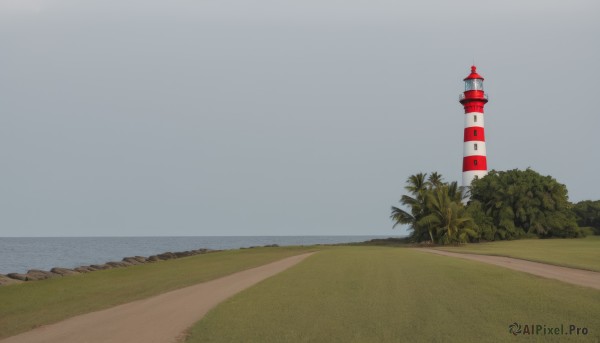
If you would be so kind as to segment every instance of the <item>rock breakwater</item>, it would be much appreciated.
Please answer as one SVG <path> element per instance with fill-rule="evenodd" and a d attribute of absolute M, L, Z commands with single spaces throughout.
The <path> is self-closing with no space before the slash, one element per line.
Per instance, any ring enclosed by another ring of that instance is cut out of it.
<path fill-rule="evenodd" d="M 36 281 L 59 277 L 94 272 L 94 271 L 112 269 L 144 264 L 186 257 L 203 254 L 220 251 L 221 250 L 201 249 L 178 252 L 167 252 L 160 254 L 147 257 L 141 256 L 124 257 L 121 261 L 111 261 L 98 265 L 93 265 L 81 266 L 71 269 L 67 268 L 55 267 L 48 271 L 32 269 L 25 273 L 11 273 L 4 275 L 0 274 L 0 286 L 32 281 Z"/>

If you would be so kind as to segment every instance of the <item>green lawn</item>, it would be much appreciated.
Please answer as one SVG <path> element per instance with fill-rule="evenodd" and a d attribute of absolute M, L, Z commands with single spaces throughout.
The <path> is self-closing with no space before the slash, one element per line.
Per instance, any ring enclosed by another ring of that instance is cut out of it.
<path fill-rule="evenodd" d="M 306 252 L 311 248 L 261 248 L 226 251 L 124 268 L 108 270 L 60 278 L 0 287 L 0 338 L 28 330 L 40 325 L 52 323 L 76 315 L 110 307 L 182 287 L 213 279 L 290 256 Z"/>
<path fill-rule="evenodd" d="M 187 342 L 390 342 L 490 342 L 557 341 L 598 342 L 600 334 L 600 292 L 481 263 L 436 255 L 411 249 L 382 247 L 341 247 L 322 250 L 301 263 L 231 298 L 214 309 L 192 328 Z M 507 327 L 514 322 L 556 326 L 572 324 L 589 329 L 587 336 L 542 336 L 513 337 Z"/>
<path fill-rule="evenodd" d="M 536 239 L 494 242 L 474 244 L 470 244 L 458 247 L 445 247 L 440 249 L 448 251 L 490 255 L 505 256 L 552 264 L 557 265 L 589 270 L 600 271 L 600 236 L 592 236 L 587 238 L 577 239 Z"/>

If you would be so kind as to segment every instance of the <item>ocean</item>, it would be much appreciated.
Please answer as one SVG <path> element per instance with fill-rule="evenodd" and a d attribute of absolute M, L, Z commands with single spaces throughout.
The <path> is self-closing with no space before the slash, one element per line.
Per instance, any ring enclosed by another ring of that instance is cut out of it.
<path fill-rule="evenodd" d="M 137 255 L 148 256 L 170 251 L 175 252 L 204 248 L 217 250 L 276 244 L 281 246 L 327 244 L 359 242 L 377 238 L 386 238 L 391 236 L 199 236 L 197 237 L 54 237 L 0 238 L 0 274 L 5 274 L 13 272 L 24 273 L 31 269 L 49 270 L 54 267 L 73 268 L 84 265 L 101 264 L 110 261 L 119 261 L 124 257 Z"/>

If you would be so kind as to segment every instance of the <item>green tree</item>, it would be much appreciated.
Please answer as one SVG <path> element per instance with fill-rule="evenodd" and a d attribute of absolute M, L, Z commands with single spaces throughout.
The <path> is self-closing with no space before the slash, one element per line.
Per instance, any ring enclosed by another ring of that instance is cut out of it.
<path fill-rule="evenodd" d="M 481 208 L 492 220 L 494 228 L 494 239 L 514 239 L 529 235 L 534 235 L 540 237 L 576 237 L 581 234 L 574 216 L 569 207 L 567 188 L 550 176 L 543 176 L 530 169 L 523 171 L 515 169 L 507 171 L 491 171 L 483 178 L 474 180 L 470 188 L 472 202 L 476 201 L 480 203 Z"/>
<path fill-rule="evenodd" d="M 576 217 L 578 225 L 585 227 L 591 227 L 596 235 L 600 235 L 600 200 L 593 201 L 589 200 L 577 202 L 572 208 L 572 210 Z"/>
<path fill-rule="evenodd" d="M 441 186 L 444 182 L 443 183 L 443 178 L 441 174 L 437 172 L 433 172 L 428 178 L 428 184 L 430 189 L 433 188 Z"/>
<path fill-rule="evenodd" d="M 430 185 L 426 178 L 427 173 L 418 173 L 408 177 L 404 188 L 409 192 L 409 195 L 403 195 L 400 200 L 401 204 L 410 208 L 410 210 L 406 211 L 398 207 L 392 206 L 391 218 L 395 222 L 394 227 L 401 224 L 409 225 L 409 229 L 412 230 L 411 238 L 416 241 L 426 240 L 427 234 L 433 243 L 434 237 L 432 232 L 417 223 L 427 214 L 426 199 L 426 194 Z"/>
<path fill-rule="evenodd" d="M 491 241 L 498 240 L 501 238 L 497 234 L 497 228 L 494 226 L 492 217 L 487 215 L 484 210 L 481 203 L 475 200 L 474 201 L 470 201 L 466 209 L 467 215 L 471 217 L 473 221 L 474 226 L 477 233 L 477 241 Z"/>
<path fill-rule="evenodd" d="M 474 224 L 470 216 L 466 212 L 460 198 L 456 199 L 456 194 L 451 194 L 451 188 L 445 184 L 440 184 L 439 186 L 432 189 L 427 193 L 427 203 L 428 214 L 419 221 L 417 225 L 428 227 L 432 231 L 436 233 L 437 242 L 442 244 L 459 243 L 466 243 L 472 238 L 476 238 L 477 234 Z"/>
<path fill-rule="evenodd" d="M 392 205 L 391 219 L 395 222 L 394 227 L 400 224 L 409 225 L 412 240 L 418 242 L 429 240 L 433 243 L 440 243 L 444 244 L 465 242 L 477 236 L 475 228 L 462 203 L 464 196 L 462 187 L 458 187 L 457 182 L 445 183 L 440 173 L 434 172 L 427 177 L 427 173 L 421 173 L 409 176 L 404 187 L 410 194 L 401 196 L 400 203 L 410 209 L 406 210 Z"/>

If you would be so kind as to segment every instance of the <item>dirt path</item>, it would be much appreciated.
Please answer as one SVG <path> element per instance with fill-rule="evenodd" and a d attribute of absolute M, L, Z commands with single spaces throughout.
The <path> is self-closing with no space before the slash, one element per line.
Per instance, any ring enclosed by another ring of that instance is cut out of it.
<path fill-rule="evenodd" d="M 199 320 L 212 308 L 222 301 L 247 288 L 300 262 L 313 253 L 308 253 L 287 258 L 262 266 L 250 269 L 224 277 L 141 300 L 121 305 L 108 309 L 74 317 L 55 324 L 41 327 L 0 341 L 2 343 L 93 343 L 108 342 L 147 343 L 154 342 L 161 343 L 176 342 L 182 338 L 186 330 Z"/>
<path fill-rule="evenodd" d="M 423 248 L 418 248 L 418 250 L 436 254 L 483 262 L 515 270 L 524 272 L 547 278 L 554 279 L 573 284 L 598 289 L 600 289 L 600 273 L 596 272 L 558 266 L 519 259 L 506 257 L 485 255 L 458 253 L 443 251 L 435 249 Z"/>

